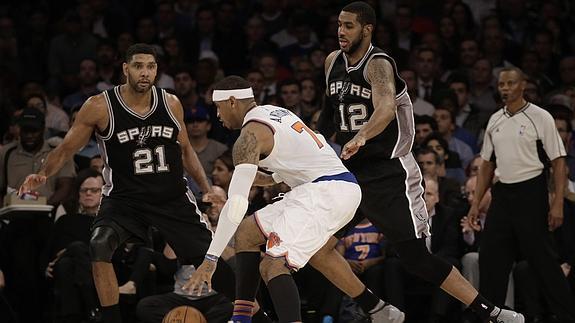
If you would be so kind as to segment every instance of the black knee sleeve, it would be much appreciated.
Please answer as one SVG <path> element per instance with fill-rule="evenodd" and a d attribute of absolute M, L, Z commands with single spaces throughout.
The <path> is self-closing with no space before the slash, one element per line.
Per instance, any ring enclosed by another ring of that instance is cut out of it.
<path fill-rule="evenodd" d="M 112 257 L 115 251 L 119 244 L 119 236 L 117 232 L 111 227 L 107 226 L 99 226 L 92 230 L 90 242 L 90 255 L 91 261 L 104 262 L 111 262 Z"/>
<path fill-rule="evenodd" d="M 452 265 L 438 257 L 430 253 L 427 248 L 425 243 L 425 239 L 415 239 L 411 240 L 403 241 L 395 243 L 395 248 L 403 265 L 406 269 L 408 271 L 438 286 L 440 286 L 452 270 Z"/>

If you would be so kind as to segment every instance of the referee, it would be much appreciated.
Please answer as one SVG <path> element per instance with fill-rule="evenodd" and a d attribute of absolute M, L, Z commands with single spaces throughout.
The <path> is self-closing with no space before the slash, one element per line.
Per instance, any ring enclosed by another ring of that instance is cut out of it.
<path fill-rule="evenodd" d="M 496 167 L 499 180 L 492 188 L 492 203 L 487 216 L 480 246 L 480 292 L 498 306 L 504 305 L 508 278 L 514 262 L 518 256 L 525 258 L 536 274 L 550 303 L 550 309 L 562 320 L 572 323 L 575 319 L 575 301 L 552 249 L 549 234 L 563 223 L 563 200 L 566 152 L 555 126 L 553 118 L 548 112 L 537 106 L 524 100 L 525 78 L 521 70 L 517 68 L 503 68 L 499 74 L 498 89 L 505 106 L 492 115 L 487 126 L 481 154 L 482 164 L 479 170 L 474 200 L 468 215 L 470 223 L 474 229 L 479 230 L 477 222 L 478 205 L 492 181 Z M 545 160 L 549 160 L 553 171 L 555 194 L 553 201 L 549 203 L 547 184 L 547 173 Z"/>

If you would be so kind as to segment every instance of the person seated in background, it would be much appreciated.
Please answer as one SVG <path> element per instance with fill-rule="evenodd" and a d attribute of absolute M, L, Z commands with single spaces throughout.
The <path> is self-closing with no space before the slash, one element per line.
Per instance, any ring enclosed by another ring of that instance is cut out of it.
<path fill-rule="evenodd" d="M 92 169 L 97 171 L 101 173 L 103 169 L 104 165 L 104 162 L 101 156 L 102 155 L 97 154 L 90 159 L 89 166 Z"/>
<path fill-rule="evenodd" d="M 453 207 L 460 207 L 461 193 L 460 185 L 455 180 L 441 175 L 442 165 L 442 160 L 435 150 L 428 148 L 422 148 L 416 151 L 416 159 L 423 175 L 431 178 L 438 183 L 440 199 L 442 201 L 442 205 Z"/>
<path fill-rule="evenodd" d="M 144 323 L 161 323 L 165 315 L 173 309 L 179 306 L 189 306 L 199 310 L 209 323 L 227 323 L 232 315 L 233 307 L 233 303 L 224 296 L 212 290 L 209 293 L 206 285 L 199 296 L 195 292 L 193 296 L 182 289 L 187 280 L 195 270 L 194 265 L 185 265 L 180 267 L 174 276 L 175 281 L 173 291 L 168 293 L 146 297 L 139 301 L 136 308 L 136 314 L 139 320 Z"/>
<path fill-rule="evenodd" d="M 104 183 L 102 176 L 99 172 L 91 169 L 85 169 L 79 173 L 76 182 L 76 195 L 70 208 L 77 210 L 75 214 L 65 214 L 56 221 L 44 252 L 45 256 L 45 276 L 53 282 L 56 301 L 55 306 L 55 315 L 58 322 L 66 323 L 79 322 L 85 319 L 94 318 L 97 314 L 97 301 L 95 297 L 95 289 L 92 282 L 88 243 L 90 235 L 90 227 L 98 210 L 100 202 L 101 190 Z"/>
<path fill-rule="evenodd" d="M 426 115 L 420 116 L 415 116 L 415 129 L 414 148 L 417 149 L 421 148 L 424 141 L 427 137 L 433 133 L 437 132 L 438 128 L 437 127 L 437 123 L 433 117 Z"/>
<path fill-rule="evenodd" d="M 465 182 L 465 175 L 460 158 L 457 152 L 450 150 L 447 141 L 438 133 L 432 133 L 423 141 L 422 146 L 432 149 L 439 155 L 440 159 L 439 175 L 442 177 L 446 177 L 457 181 L 460 186 Z"/>
<path fill-rule="evenodd" d="M 366 218 L 345 234 L 336 247 L 337 251 L 342 254 L 354 272 L 374 294 L 383 299 L 384 293 L 383 278 L 383 262 L 385 258 L 385 243 L 383 234 Z M 339 321 L 345 321 L 351 319 L 354 312 L 361 310 L 359 306 L 352 301 L 349 297 L 345 296 L 341 307 Z"/>

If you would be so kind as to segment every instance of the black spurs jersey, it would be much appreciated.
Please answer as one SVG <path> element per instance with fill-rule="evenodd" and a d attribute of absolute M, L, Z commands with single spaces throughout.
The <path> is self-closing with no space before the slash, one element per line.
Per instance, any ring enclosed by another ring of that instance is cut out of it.
<path fill-rule="evenodd" d="M 382 50 L 371 45 L 361 60 L 355 66 L 349 66 L 347 58 L 342 51 L 338 51 L 327 72 L 326 81 L 328 99 L 325 113 L 333 116 L 333 122 L 335 122 L 336 142 L 343 146 L 354 136 L 369 119 L 375 110 L 372 100 L 371 86 L 366 77 L 368 64 L 373 59 L 386 59 L 391 63 L 395 75 L 396 97 L 397 111 L 395 117 L 382 133 L 367 141 L 365 146 L 361 148 L 346 164 L 352 170 L 365 167 L 365 158 L 370 158 L 369 162 L 381 159 L 390 159 L 403 156 L 411 151 L 414 135 L 413 109 L 407 91 L 406 83 L 399 77 L 395 61 Z"/>
<path fill-rule="evenodd" d="M 155 203 L 172 200 L 180 197 L 185 193 L 187 188 L 183 173 L 183 166 L 181 148 L 177 139 L 180 130 L 180 125 L 168 107 L 165 90 L 151 86 L 151 107 L 147 115 L 139 115 L 129 108 L 120 95 L 120 85 L 104 92 L 108 110 L 109 123 L 105 131 L 97 134 L 98 145 L 105 164 L 103 175 L 105 183 L 102 195 L 118 198 L 144 201 L 150 203 Z"/>

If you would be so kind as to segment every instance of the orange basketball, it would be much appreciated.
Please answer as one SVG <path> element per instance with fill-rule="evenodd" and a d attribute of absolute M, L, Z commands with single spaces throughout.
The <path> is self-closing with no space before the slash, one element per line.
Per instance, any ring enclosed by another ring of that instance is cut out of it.
<path fill-rule="evenodd" d="M 164 316 L 162 323 L 207 323 L 207 321 L 200 311 L 192 307 L 186 306 L 180 306 L 173 309 Z"/>

